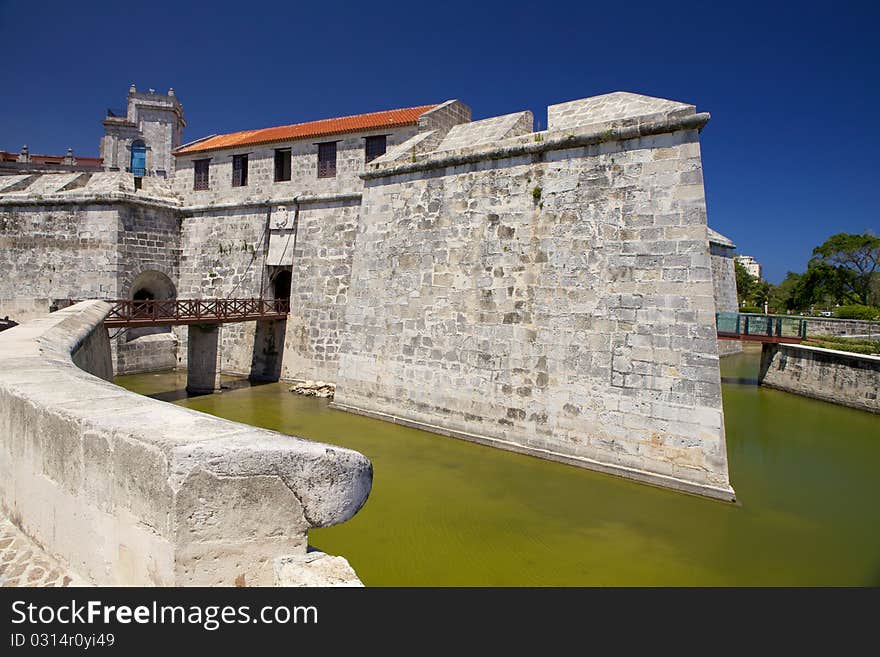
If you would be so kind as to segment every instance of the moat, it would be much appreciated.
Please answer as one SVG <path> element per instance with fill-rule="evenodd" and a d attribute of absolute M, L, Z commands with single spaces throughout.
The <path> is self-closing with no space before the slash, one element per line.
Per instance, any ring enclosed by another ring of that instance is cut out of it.
<path fill-rule="evenodd" d="M 731 477 L 739 502 L 732 505 L 634 483 L 619 478 L 486 447 L 327 408 L 327 401 L 293 395 L 285 383 L 250 386 L 231 377 L 223 394 L 186 398 L 186 372 L 174 371 L 118 377 L 116 382 L 131 390 L 229 419 L 352 448 L 368 456 L 374 464 L 374 486 L 366 506 L 351 520 L 337 527 L 310 531 L 310 543 L 327 552 L 346 556 L 366 585 L 880 585 L 880 525 L 875 521 L 880 489 L 880 424 L 876 415 L 757 386 L 759 350 L 722 359 L 723 397 Z"/>

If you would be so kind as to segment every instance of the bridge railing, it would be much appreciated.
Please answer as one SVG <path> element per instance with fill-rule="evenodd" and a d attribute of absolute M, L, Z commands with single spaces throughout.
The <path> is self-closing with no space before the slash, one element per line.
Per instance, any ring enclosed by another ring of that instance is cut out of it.
<path fill-rule="evenodd" d="M 106 326 L 123 326 L 227 322 L 281 318 L 289 314 L 289 299 L 237 298 L 221 298 L 219 299 L 192 299 L 138 300 L 122 299 L 106 301 L 113 306 L 105 321 Z"/>
<path fill-rule="evenodd" d="M 716 321 L 717 331 L 720 337 L 745 337 L 801 340 L 806 339 L 807 321 L 800 318 L 765 315 L 744 314 L 729 312 L 716 313 Z"/>

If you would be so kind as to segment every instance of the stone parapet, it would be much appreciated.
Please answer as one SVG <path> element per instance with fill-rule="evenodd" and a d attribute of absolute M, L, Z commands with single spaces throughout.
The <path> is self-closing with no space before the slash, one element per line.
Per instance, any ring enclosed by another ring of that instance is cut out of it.
<path fill-rule="evenodd" d="M 759 381 L 761 385 L 875 413 L 880 413 L 880 357 L 794 344 L 763 344 Z"/>
<path fill-rule="evenodd" d="M 552 151 L 592 146 L 606 142 L 625 141 L 680 131 L 699 130 L 710 120 L 710 113 L 703 113 L 658 117 L 647 117 L 646 121 L 638 117 L 607 124 L 593 124 L 585 131 L 562 131 L 537 133 L 506 139 L 498 143 L 448 151 L 434 151 L 416 156 L 416 162 L 369 163 L 367 170 L 360 174 L 361 179 L 368 180 L 478 163 L 488 160 L 500 160 L 538 155 Z"/>
<path fill-rule="evenodd" d="M 354 515 L 364 503 L 371 488 L 372 466 L 367 458 L 356 452 L 224 420 L 133 394 L 110 383 L 111 371 L 109 341 L 102 323 L 110 305 L 86 301 L 0 334 L 0 508 L 17 526 L 60 562 L 93 583 L 104 585 L 267 585 L 276 583 L 275 560 L 307 553 L 307 530 L 341 523 Z"/>

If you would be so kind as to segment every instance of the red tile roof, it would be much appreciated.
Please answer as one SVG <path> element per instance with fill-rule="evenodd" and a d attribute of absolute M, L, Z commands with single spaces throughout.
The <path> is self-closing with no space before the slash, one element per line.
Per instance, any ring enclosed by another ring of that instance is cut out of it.
<path fill-rule="evenodd" d="M 420 115 L 437 106 L 425 105 L 416 107 L 390 110 L 262 129 L 245 131 L 209 137 L 205 139 L 177 149 L 175 155 L 189 154 L 211 150 L 322 136 L 366 131 L 375 129 L 399 127 L 416 124 Z"/>

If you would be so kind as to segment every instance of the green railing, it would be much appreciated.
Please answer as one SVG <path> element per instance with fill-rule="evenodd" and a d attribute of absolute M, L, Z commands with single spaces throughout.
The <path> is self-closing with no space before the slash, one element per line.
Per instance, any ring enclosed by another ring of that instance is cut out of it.
<path fill-rule="evenodd" d="M 786 338 L 802 340 L 806 338 L 807 326 L 807 321 L 801 318 L 721 312 L 716 314 L 716 323 L 718 335 L 726 336 L 749 337 Z"/>

